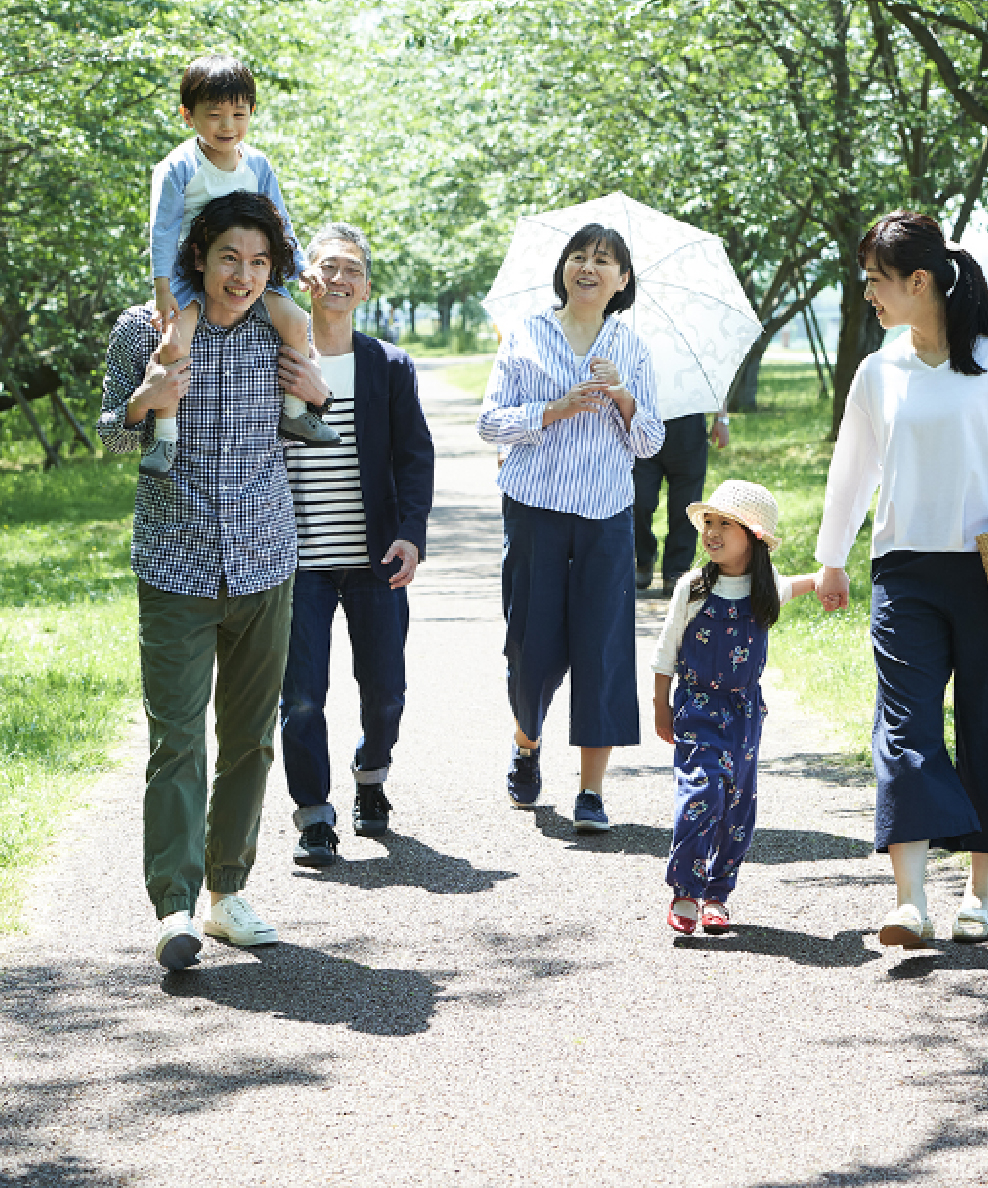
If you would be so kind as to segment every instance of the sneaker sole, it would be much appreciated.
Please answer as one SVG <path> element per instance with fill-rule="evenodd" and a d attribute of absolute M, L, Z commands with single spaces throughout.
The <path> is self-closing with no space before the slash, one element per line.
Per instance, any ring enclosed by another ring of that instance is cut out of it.
<path fill-rule="evenodd" d="M 926 949 L 932 947 L 928 941 L 911 930 L 901 925 L 895 924 L 882 926 L 878 938 L 880 944 L 889 947 L 901 946 L 906 949 Z"/>
<path fill-rule="evenodd" d="M 324 855 L 317 855 L 306 852 L 301 854 L 297 853 L 293 855 L 294 864 L 301 867 L 310 868 L 320 868 L 332 865 L 338 861 L 338 856 L 330 851 L 326 851 Z"/>
<path fill-rule="evenodd" d="M 354 824 L 354 832 L 356 836 L 365 837 L 379 837 L 386 834 L 388 830 L 388 823 L 369 823 L 365 822 L 361 824 Z"/>
<path fill-rule="evenodd" d="M 517 800 L 509 791 L 508 796 L 510 805 L 514 808 L 524 810 L 532 810 L 536 807 L 540 794 L 536 794 L 535 798 L 529 801 L 523 801 Z"/>
<path fill-rule="evenodd" d="M 611 827 L 609 823 L 604 823 L 583 820 L 579 821 L 574 821 L 574 828 L 576 832 L 585 833 L 605 832 L 609 831 Z"/>
<path fill-rule="evenodd" d="M 215 925 L 210 920 L 203 923 L 203 931 L 208 935 L 217 939 L 221 939 L 240 947 L 253 947 L 274 944 L 278 943 L 277 931 L 273 928 L 264 933 L 258 934 L 251 934 L 247 937 L 239 938 L 220 926 Z"/>
<path fill-rule="evenodd" d="M 202 943 L 199 938 L 188 933 L 180 933 L 167 941 L 156 954 L 157 961 L 165 968 L 173 972 L 185 969 L 198 963 L 198 954 L 201 949 Z"/>
<path fill-rule="evenodd" d="M 298 443 L 328 447 L 342 445 L 342 440 L 338 434 L 333 438 L 326 440 L 314 440 L 292 432 L 279 429 L 279 433 L 282 438 Z"/>

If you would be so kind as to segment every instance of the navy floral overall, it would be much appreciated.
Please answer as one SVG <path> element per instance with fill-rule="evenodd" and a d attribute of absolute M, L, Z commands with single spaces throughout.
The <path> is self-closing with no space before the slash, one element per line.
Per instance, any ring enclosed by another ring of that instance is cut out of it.
<path fill-rule="evenodd" d="M 750 846 L 755 823 L 757 759 L 763 717 L 766 713 L 759 683 L 767 655 L 767 632 L 752 615 L 750 597 L 730 601 L 712 593 L 684 633 L 677 661 L 678 682 L 673 702 L 674 718 L 676 794 L 673 839 L 666 880 L 677 894 L 725 902 L 736 883 L 738 869 Z"/>

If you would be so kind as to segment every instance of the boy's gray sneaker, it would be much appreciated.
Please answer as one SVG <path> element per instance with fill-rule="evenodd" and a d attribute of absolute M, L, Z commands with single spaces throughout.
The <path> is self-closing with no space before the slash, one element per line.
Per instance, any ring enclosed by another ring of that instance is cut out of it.
<path fill-rule="evenodd" d="M 603 807 L 602 798 L 596 793 L 584 789 L 576 798 L 574 814 L 574 827 L 577 832 L 604 832 L 610 829 L 609 821 Z"/>
<path fill-rule="evenodd" d="M 341 439 L 337 432 L 322 420 L 317 413 L 308 408 L 300 416 L 290 419 L 283 410 L 279 422 L 279 432 L 281 436 L 290 440 L 312 445 L 335 446 L 341 444 Z"/>
<path fill-rule="evenodd" d="M 157 439 L 142 457 L 139 466 L 139 473 L 150 476 L 161 478 L 168 474 L 173 466 L 177 452 L 177 443 L 169 440 Z"/>

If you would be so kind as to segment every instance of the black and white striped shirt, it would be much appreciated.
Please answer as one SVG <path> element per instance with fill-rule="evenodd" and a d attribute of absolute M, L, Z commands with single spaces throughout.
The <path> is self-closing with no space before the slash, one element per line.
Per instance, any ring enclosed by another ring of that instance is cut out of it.
<path fill-rule="evenodd" d="M 288 474 L 293 496 L 298 534 L 299 568 L 369 567 L 366 525 L 356 441 L 354 400 L 355 384 L 355 355 L 350 353 L 345 355 L 320 357 L 319 364 L 328 387 L 333 394 L 333 403 L 323 419 L 340 434 L 341 444 L 333 447 L 306 446 L 290 451 L 287 458 Z"/>

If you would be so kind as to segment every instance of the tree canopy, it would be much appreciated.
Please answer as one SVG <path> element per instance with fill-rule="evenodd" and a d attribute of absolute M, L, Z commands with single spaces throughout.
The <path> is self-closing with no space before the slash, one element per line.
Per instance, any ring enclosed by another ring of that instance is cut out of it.
<path fill-rule="evenodd" d="M 565 0 L 403 0 L 389 5 L 322 0 L 245 0 L 237 5 L 169 0 L 0 0 L 0 75 L 10 98 L 0 117 L 0 409 L 53 390 L 93 407 L 108 328 L 121 308 L 148 296 L 147 199 L 151 167 L 188 133 L 176 116 L 180 70 L 197 53 L 221 49 L 243 56 L 258 78 L 259 108 L 249 138 L 272 158 L 301 239 L 327 217 L 350 219 L 366 227 L 375 249 L 375 289 L 396 302 L 450 304 L 483 294 L 494 276 L 518 215 L 578 202 L 616 189 L 719 235 L 767 331 L 737 382 L 736 399 L 748 398 L 765 341 L 827 284 L 842 287 L 842 327 L 835 374 L 835 428 L 853 370 L 876 336 L 864 300 L 854 249 L 871 219 L 906 204 L 940 217 L 960 206 L 962 222 L 982 193 L 988 162 L 988 13 L 982 0 L 917 4 L 885 0 L 605 0 L 588 7 Z"/>

